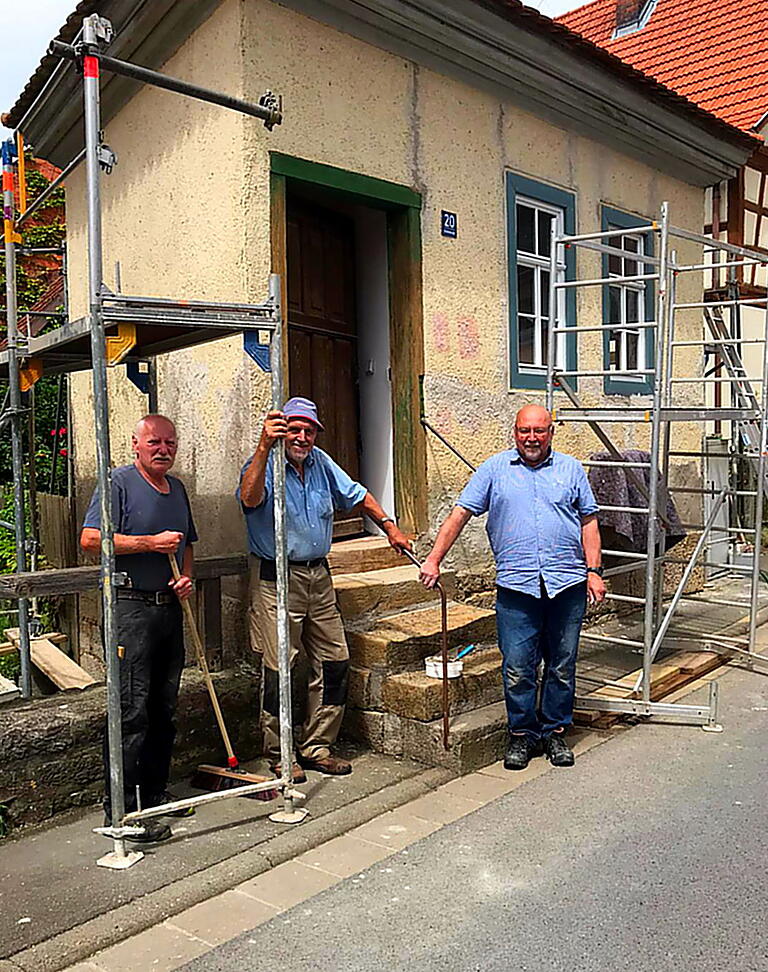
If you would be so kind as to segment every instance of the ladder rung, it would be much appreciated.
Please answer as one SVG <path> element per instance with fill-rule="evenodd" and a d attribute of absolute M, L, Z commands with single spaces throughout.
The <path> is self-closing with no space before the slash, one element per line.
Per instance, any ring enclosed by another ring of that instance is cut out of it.
<path fill-rule="evenodd" d="M 557 281 L 552 285 L 557 289 L 568 289 L 582 286 L 611 285 L 615 286 L 626 283 L 635 282 L 647 282 L 659 280 L 660 275 L 657 273 L 652 274 L 643 274 L 590 279 L 582 280 Z"/>
<path fill-rule="evenodd" d="M 655 374 L 655 369 L 643 369 L 627 370 L 623 371 L 619 370 L 609 369 L 605 370 L 586 371 L 572 370 L 555 371 L 555 381 L 559 376 L 568 377 L 615 377 L 619 378 L 634 377 L 644 375 L 651 375 Z"/>
<path fill-rule="evenodd" d="M 659 226 L 655 221 L 647 225 L 632 228 L 631 230 L 625 229 L 616 229 L 576 235 L 564 235 L 556 237 L 556 242 L 563 243 L 577 243 L 583 241 L 613 238 L 619 236 L 631 235 L 646 232 L 659 230 Z"/>
<path fill-rule="evenodd" d="M 553 328 L 554 333 L 572 334 L 586 332 L 639 330 L 640 329 L 654 329 L 658 326 L 655 321 L 650 322 L 639 322 L 628 325 L 607 324 L 584 326 L 562 326 Z"/>

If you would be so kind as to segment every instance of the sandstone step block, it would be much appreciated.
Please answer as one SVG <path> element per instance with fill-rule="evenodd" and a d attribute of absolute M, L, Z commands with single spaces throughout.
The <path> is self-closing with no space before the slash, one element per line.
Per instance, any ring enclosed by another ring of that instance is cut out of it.
<path fill-rule="evenodd" d="M 507 739 L 507 721 L 505 704 L 500 702 L 452 717 L 450 725 L 449 750 L 444 749 L 442 735 L 442 718 L 429 722 L 405 718 L 394 713 L 348 710 L 345 720 L 345 730 L 351 737 L 365 742 L 377 751 L 392 755 L 406 756 L 428 765 L 446 767 L 459 774 L 465 774 L 502 759 Z"/>
<path fill-rule="evenodd" d="M 439 595 L 434 591 L 427 590 L 418 580 L 418 573 L 414 565 L 406 565 L 334 575 L 334 585 L 340 609 L 345 622 L 360 623 L 379 615 L 394 612 L 420 604 L 439 603 Z M 443 577 L 447 592 L 451 597 L 455 588 L 455 572 L 446 572 Z"/>
<path fill-rule="evenodd" d="M 370 571 L 403 565 L 404 557 L 392 548 L 385 537 L 368 536 L 333 543 L 328 558 L 329 564 L 332 574 L 339 574 Z"/>
<path fill-rule="evenodd" d="M 441 642 L 441 607 L 436 605 L 382 618 L 372 630 L 359 632 L 349 631 L 347 635 L 352 666 L 366 669 L 384 669 L 388 674 L 421 666 L 424 658 L 439 651 Z M 495 639 L 495 612 L 460 603 L 448 603 L 448 639 L 449 647 L 465 644 L 489 642 Z"/>
<path fill-rule="evenodd" d="M 503 700 L 503 691 L 500 654 L 496 645 L 483 649 L 477 649 L 464 659 L 464 669 L 461 677 L 448 680 L 449 698 L 449 712 L 458 714 Z M 425 722 L 436 720 L 442 716 L 442 680 L 429 677 L 421 670 L 386 676 L 381 687 L 381 708 L 400 716 Z"/>

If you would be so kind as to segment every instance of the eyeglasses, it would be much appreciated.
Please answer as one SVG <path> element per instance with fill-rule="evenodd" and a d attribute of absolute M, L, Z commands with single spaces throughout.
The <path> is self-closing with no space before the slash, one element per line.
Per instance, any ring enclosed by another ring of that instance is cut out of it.
<path fill-rule="evenodd" d="M 522 436 L 533 435 L 537 437 L 546 437 L 552 430 L 552 426 L 545 428 L 524 428 L 516 427 L 515 430 L 517 434 Z"/>

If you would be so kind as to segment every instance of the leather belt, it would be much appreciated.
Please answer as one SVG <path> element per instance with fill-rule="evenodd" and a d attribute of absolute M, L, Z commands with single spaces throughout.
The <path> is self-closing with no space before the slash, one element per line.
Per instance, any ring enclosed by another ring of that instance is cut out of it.
<path fill-rule="evenodd" d="M 116 598 L 120 600 L 135 600 L 158 606 L 171 604 L 178 600 L 175 594 L 165 591 L 145 591 L 128 588 L 118 588 L 116 591 Z"/>
<path fill-rule="evenodd" d="M 260 570 L 259 575 L 261 580 L 272 581 L 276 581 L 276 561 L 260 558 Z M 289 567 L 316 568 L 324 565 L 328 570 L 328 563 L 326 557 L 307 560 L 288 560 Z"/>

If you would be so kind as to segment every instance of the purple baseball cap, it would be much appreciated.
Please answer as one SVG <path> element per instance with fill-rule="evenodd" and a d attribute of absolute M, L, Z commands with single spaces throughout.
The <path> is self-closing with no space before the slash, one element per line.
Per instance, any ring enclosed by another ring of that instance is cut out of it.
<path fill-rule="evenodd" d="M 287 419 L 296 418 L 302 418 L 312 422 L 321 430 L 325 430 L 318 418 L 316 404 L 310 400 L 302 397 L 293 397 L 286 402 L 283 408 L 283 412 Z"/>

